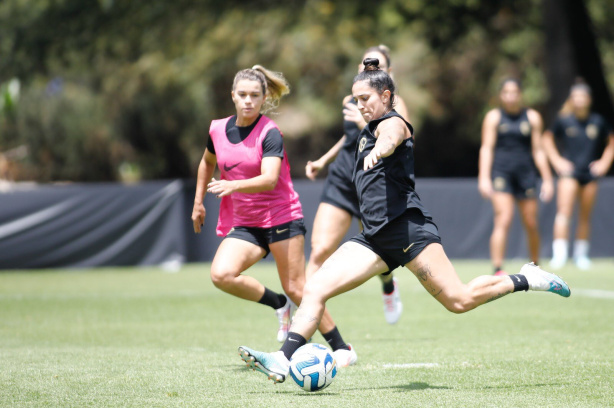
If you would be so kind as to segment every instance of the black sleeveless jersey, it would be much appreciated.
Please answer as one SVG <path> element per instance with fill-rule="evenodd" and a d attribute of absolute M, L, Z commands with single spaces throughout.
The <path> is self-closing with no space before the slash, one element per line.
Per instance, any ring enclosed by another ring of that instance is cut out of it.
<path fill-rule="evenodd" d="M 497 137 L 494 152 L 493 170 L 506 171 L 510 171 L 521 170 L 534 167 L 532 154 L 531 137 L 532 128 L 528 118 L 526 109 L 522 110 L 518 115 L 511 115 L 500 109 L 501 118 L 497 128 Z"/>
<path fill-rule="evenodd" d="M 596 113 L 591 113 L 587 119 L 583 121 L 579 120 L 573 114 L 557 117 L 551 129 L 559 144 L 562 156 L 574 163 L 577 171 L 588 171 L 589 164 L 600 157 L 608 137 L 612 130 L 609 125 L 602 116 Z"/>
<path fill-rule="evenodd" d="M 346 139 L 334 162 L 329 167 L 329 174 L 341 180 L 341 181 L 350 183 L 352 179 L 352 173 L 354 166 L 354 156 L 356 148 L 356 145 L 360 131 L 355 122 L 344 120 L 343 124 L 344 132 Z M 355 103 L 352 99 L 349 103 Z"/>
<path fill-rule="evenodd" d="M 359 200 L 364 235 L 368 237 L 372 236 L 391 221 L 400 216 L 409 208 L 418 208 L 426 217 L 432 218 L 423 206 L 415 190 L 413 143 L 413 136 L 403 141 L 390 156 L 380 159 L 371 170 L 363 171 L 364 159 L 372 150 L 377 139 L 373 136 L 378 125 L 383 121 L 393 117 L 398 117 L 402 119 L 413 134 L 413 127 L 399 114 L 393 110 L 384 116 L 372 121 L 361 131 L 355 154 L 355 164 L 353 178 Z"/>

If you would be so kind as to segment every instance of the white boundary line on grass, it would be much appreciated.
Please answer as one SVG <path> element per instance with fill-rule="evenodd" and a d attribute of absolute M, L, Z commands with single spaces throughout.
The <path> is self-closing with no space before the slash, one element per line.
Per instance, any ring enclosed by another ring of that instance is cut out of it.
<path fill-rule="evenodd" d="M 606 299 L 614 299 L 614 291 L 603 290 L 591 289 L 576 289 L 572 288 L 571 293 L 572 291 L 572 297 L 576 296 L 593 298 Z"/>
<path fill-rule="evenodd" d="M 437 363 L 405 363 L 403 364 L 383 364 L 383 368 L 430 368 L 437 367 L 440 365 Z"/>

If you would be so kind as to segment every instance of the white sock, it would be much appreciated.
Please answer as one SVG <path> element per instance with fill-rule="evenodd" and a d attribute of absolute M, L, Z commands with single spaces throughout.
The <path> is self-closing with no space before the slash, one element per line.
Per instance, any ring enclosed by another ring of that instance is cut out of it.
<path fill-rule="evenodd" d="M 568 259 L 568 240 L 564 239 L 555 239 L 552 244 L 553 254 L 553 259 L 560 260 L 564 262 Z"/>
<path fill-rule="evenodd" d="M 577 259 L 583 257 L 588 257 L 588 254 L 590 245 L 588 240 L 576 240 L 574 244 L 574 251 L 573 255 L 574 259 Z"/>

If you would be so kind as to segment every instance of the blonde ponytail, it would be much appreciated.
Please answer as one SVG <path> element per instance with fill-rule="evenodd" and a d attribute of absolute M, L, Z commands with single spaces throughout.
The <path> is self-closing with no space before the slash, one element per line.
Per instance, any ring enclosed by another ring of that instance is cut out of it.
<path fill-rule="evenodd" d="M 267 69 L 260 65 L 253 65 L 252 70 L 259 72 L 263 75 L 266 81 L 266 99 L 261 109 L 261 113 L 265 113 L 277 108 L 282 97 L 290 93 L 290 86 L 281 72 L 274 72 Z"/>

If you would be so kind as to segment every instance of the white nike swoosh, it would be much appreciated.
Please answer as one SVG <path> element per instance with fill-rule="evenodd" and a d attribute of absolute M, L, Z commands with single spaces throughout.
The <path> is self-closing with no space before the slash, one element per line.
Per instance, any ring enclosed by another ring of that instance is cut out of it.
<path fill-rule="evenodd" d="M 290 338 L 287 340 L 294 342 L 298 342 L 300 341 Z"/>
<path fill-rule="evenodd" d="M 276 232 L 278 234 L 280 234 L 289 230 L 289 228 L 288 228 L 281 230 L 277 229 Z"/>
<path fill-rule="evenodd" d="M 513 277 L 518 281 L 516 282 L 520 282 L 520 279 L 516 276 Z"/>

